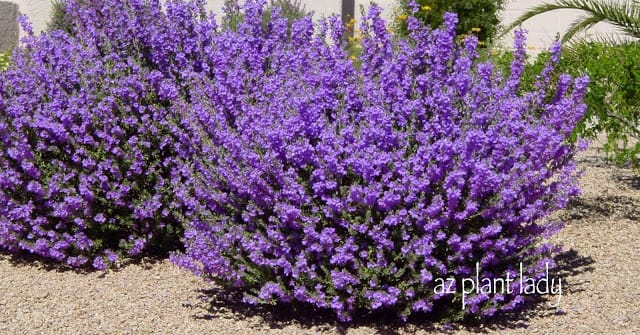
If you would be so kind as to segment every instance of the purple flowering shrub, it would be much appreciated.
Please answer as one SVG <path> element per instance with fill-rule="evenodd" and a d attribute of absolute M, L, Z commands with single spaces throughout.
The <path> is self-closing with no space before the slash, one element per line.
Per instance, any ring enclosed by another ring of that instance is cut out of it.
<path fill-rule="evenodd" d="M 216 66 L 193 86 L 186 123 L 200 152 L 188 165 L 193 172 L 197 210 L 184 229 L 185 252 L 172 255 L 173 262 L 226 287 L 243 291 L 245 303 L 302 303 L 333 310 L 341 320 L 350 320 L 357 310 L 394 310 L 403 318 L 414 312 L 442 312 L 463 317 L 486 317 L 518 307 L 524 302 L 516 280 L 511 294 L 470 294 L 464 310 L 460 309 L 460 286 L 455 294 L 434 294 L 436 278 L 472 278 L 478 262 L 482 278 L 515 277 L 521 262 L 526 276 L 540 277 L 557 248 L 546 240 L 562 226 L 547 219 L 550 213 L 567 205 L 569 198 L 577 194 L 578 174 L 572 157 L 581 148 L 566 141 L 586 107 L 582 101 L 588 80 L 562 75 L 557 83 L 550 82 L 553 62 L 540 74 L 535 91 L 519 92 L 518 86 L 525 64 L 524 32 L 516 33 L 516 54 L 509 73 L 499 73 L 492 64 L 478 62 L 473 36 L 462 46 L 455 42 L 456 16 L 447 13 L 444 28 L 432 30 L 409 17 L 409 38 L 393 39 L 375 6 L 360 26 L 364 32 L 361 66 L 356 68 L 346 53 L 340 23 L 334 19 L 315 25 L 307 18 L 293 22 L 291 38 L 287 38 L 286 20 L 277 17 L 266 27 L 259 18 L 264 10 L 261 1 L 248 1 L 238 31 L 220 35 L 221 48 L 208 49 L 205 59 Z M 554 45 L 552 61 L 557 62 L 560 45 Z"/>
<path fill-rule="evenodd" d="M 266 9 L 266 0 L 247 0 L 240 16 L 229 11 L 221 30 L 203 10 L 203 1 L 148 1 L 142 0 L 83 2 L 66 1 L 65 17 L 73 34 L 60 30 L 25 38 L 6 72 L 0 73 L 0 248 L 15 252 L 23 250 L 77 266 L 89 264 L 102 269 L 127 254 L 178 248 L 180 236 L 186 249 L 171 256 L 175 263 L 227 287 L 243 290 L 247 303 L 296 302 L 333 310 L 341 320 L 350 320 L 357 310 L 394 310 L 404 318 L 414 312 L 441 312 L 462 317 L 484 317 L 516 308 L 524 301 L 515 281 L 509 294 L 470 294 L 462 311 L 459 294 L 435 294 L 436 279 L 473 277 L 478 262 L 482 278 L 515 277 L 521 262 L 527 276 L 541 277 L 557 248 L 546 240 L 562 226 L 547 219 L 550 213 L 565 206 L 578 191 L 574 155 L 580 148 L 566 140 L 586 109 L 582 99 L 588 80 L 561 75 L 556 83 L 550 80 L 560 48 L 554 44 L 552 61 L 541 73 L 533 91 L 523 92 L 518 88 L 525 62 L 524 33 L 517 32 L 515 57 L 508 74 L 478 61 L 473 36 L 462 46 L 455 41 L 456 17 L 447 14 L 443 28 L 432 30 L 410 17 L 408 39 L 393 39 L 375 6 L 362 23 L 364 38 L 358 67 L 348 56 L 339 19 L 333 18 L 315 25 L 309 16 L 290 21 L 277 7 Z"/>
<path fill-rule="evenodd" d="M 103 1 L 79 6 L 73 1 L 67 1 L 67 16 L 75 34 L 56 30 L 37 36 L 30 33 L 14 53 L 8 71 L 0 73 L 0 248 L 14 252 L 25 251 L 76 266 L 90 265 L 100 270 L 124 256 L 134 256 L 144 252 L 166 252 L 181 247 L 182 218 L 187 212 L 188 177 L 182 161 L 192 154 L 193 149 L 186 140 L 188 136 L 180 125 L 190 72 L 200 66 L 195 55 L 214 35 L 215 26 L 212 19 L 201 16 L 203 8 L 194 2 L 169 1 L 164 11 L 158 1 Z"/>

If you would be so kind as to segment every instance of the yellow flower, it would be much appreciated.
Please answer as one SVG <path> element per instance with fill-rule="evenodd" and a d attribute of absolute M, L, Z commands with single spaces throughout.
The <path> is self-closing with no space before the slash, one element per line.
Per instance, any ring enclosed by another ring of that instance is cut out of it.
<path fill-rule="evenodd" d="M 483 41 L 478 41 L 478 46 L 484 46 L 487 44 Z"/>
<path fill-rule="evenodd" d="M 355 19 L 353 18 L 351 18 L 346 24 L 347 27 L 353 27 L 355 24 Z"/>
<path fill-rule="evenodd" d="M 409 17 L 405 14 L 402 14 L 398 16 L 397 19 L 397 20 L 402 21 L 406 20 Z"/>
<path fill-rule="evenodd" d="M 493 56 L 497 56 L 499 53 L 499 51 L 495 49 L 492 49 L 490 52 L 491 55 Z"/>
<path fill-rule="evenodd" d="M 427 5 L 423 5 L 425 6 L 422 6 L 422 10 L 427 11 L 429 11 L 433 8 Z"/>
<path fill-rule="evenodd" d="M 467 35 L 465 34 L 461 34 L 460 36 L 459 34 L 459 39 L 463 41 L 465 40 Z"/>
<path fill-rule="evenodd" d="M 350 58 L 353 62 L 354 61 L 356 60 L 356 56 L 355 55 L 351 55 Z"/>
<path fill-rule="evenodd" d="M 472 29 L 471 27 L 471 31 L 475 33 L 477 33 L 481 31 L 481 28 L 477 27 L 473 27 Z"/>

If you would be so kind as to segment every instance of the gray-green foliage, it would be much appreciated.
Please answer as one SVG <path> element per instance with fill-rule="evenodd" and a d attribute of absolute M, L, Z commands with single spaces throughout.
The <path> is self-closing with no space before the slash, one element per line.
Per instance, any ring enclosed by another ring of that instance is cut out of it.
<path fill-rule="evenodd" d="M 0 71 L 2 71 L 6 69 L 8 67 L 10 59 L 8 54 L 0 53 Z"/>

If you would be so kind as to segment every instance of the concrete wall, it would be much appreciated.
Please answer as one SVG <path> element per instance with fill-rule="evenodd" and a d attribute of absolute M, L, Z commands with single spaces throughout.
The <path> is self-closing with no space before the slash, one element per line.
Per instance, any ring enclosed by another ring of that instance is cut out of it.
<path fill-rule="evenodd" d="M 0 52 L 5 52 L 12 49 L 16 46 L 19 32 L 18 31 L 17 17 L 18 13 L 18 6 L 12 2 L 0 1 Z"/>
<path fill-rule="evenodd" d="M 579 11 L 558 11 L 537 17 L 526 22 L 523 27 L 529 31 L 528 43 L 532 50 L 540 50 L 549 46 L 557 33 L 563 32 L 570 23 L 580 15 Z M 44 29 L 48 20 L 51 0 L 12 0 L 18 5 L 21 12 L 27 14 L 32 22 L 35 31 L 40 31 Z M 303 0 L 306 9 L 314 11 L 316 18 L 341 13 L 341 0 Z M 524 11 L 530 7 L 553 0 L 510 0 L 503 15 L 503 21 L 505 25 L 511 22 Z M 378 4 L 385 9 L 384 16 L 390 20 L 397 0 L 376 0 Z M 219 14 L 225 0 L 208 0 L 207 8 Z M 590 33 L 596 33 L 600 32 L 609 33 L 614 31 L 612 27 L 606 24 L 599 24 Z M 356 19 L 360 18 L 360 6 L 366 6 L 371 2 L 367 0 L 355 0 L 356 10 L 355 9 Z M 511 46 L 511 37 L 506 37 L 503 42 L 506 47 Z M 0 20 L 1 25 L 7 23 Z"/>

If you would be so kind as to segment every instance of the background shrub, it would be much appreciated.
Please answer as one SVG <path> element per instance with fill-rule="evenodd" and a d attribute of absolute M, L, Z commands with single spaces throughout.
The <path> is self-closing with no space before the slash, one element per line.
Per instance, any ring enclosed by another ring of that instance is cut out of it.
<path fill-rule="evenodd" d="M 478 62 L 474 35 L 462 46 L 456 42 L 456 17 L 445 14 L 443 29 L 425 29 L 416 18 L 408 17 L 408 39 L 393 39 L 380 15 L 380 8 L 373 6 L 361 25 L 363 36 L 359 67 L 354 66 L 342 42 L 342 26 L 336 18 L 315 28 L 308 18 L 293 22 L 291 39 L 287 39 L 286 20 L 276 15 L 271 25 L 262 25 L 263 6 L 257 1 L 248 1 L 237 32 L 228 32 L 230 49 L 210 51 L 205 59 L 217 59 L 218 69 L 237 81 L 233 93 L 216 81 L 199 80 L 202 89 L 194 89 L 188 122 L 202 151 L 191 163 L 198 209 L 185 228 L 185 252 L 173 255 L 173 262 L 224 286 L 242 291 L 246 303 L 296 302 L 332 310 L 342 320 L 349 320 L 357 310 L 392 310 L 404 318 L 415 312 L 440 312 L 453 319 L 485 317 L 516 308 L 524 301 L 515 282 L 509 294 L 477 294 L 467 297 L 465 310 L 460 309 L 461 294 L 433 294 L 437 277 L 457 280 L 474 275 L 476 262 L 481 265 L 481 278 L 514 277 L 521 262 L 527 277 L 541 277 L 556 248 L 545 240 L 561 227 L 547 219 L 548 214 L 564 206 L 577 191 L 577 175 L 572 157 L 579 148 L 566 141 L 587 108 L 582 101 L 588 80 L 562 75 L 552 87 L 549 75 L 559 57 L 560 45 L 554 45 L 551 63 L 544 68 L 534 89 L 520 93 L 519 85 L 525 66 L 524 33 L 516 33 L 516 52 L 508 74 L 500 74 L 490 62 Z"/>
<path fill-rule="evenodd" d="M 415 0 L 417 12 L 413 15 L 426 24 L 432 27 L 440 27 L 444 24 L 443 17 L 444 12 L 452 12 L 457 14 L 459 22 L 456 29 L 456 35 L 464 35 L 475 34 L 482 45 L 488 43 L 496 35 L 500 22 L 500 13 L 504 8 L 506 0 Z M 403 35 L 407 33 L 406 17 L 412 16 L 412 7 L 410 4 L 413 0 L 399 0 L 398 14 L 396 17 L 396 29 Z"/>
<path fill-rule="evenodd" d="M 270 0 L 271 7 L 276 7 L 281 9 L 280 15 L 288 19 L 291 24 L 293 20 L 299 19 L 305 16 L 311 14 L 306 11 L 304 4 L 302 4 L 301 0 Z"/>
<path fill-rule="evenodd" d="M 625 163 L 630 164 L 636 168 L 640 166 L 640 42 L 631 42 L 616 44 L 593 42 L 582 42 L 573 45 L 569 55 L 562 60 L 561 67 L 565 71 L 577 74 L 585 74 L 592 78 L 585 100 L 590 108 L 583 122 L 578 126 L 578 135 L 595 138 L 599 134 L 604 134 L 606 138 L 605 148 L 611 158 L 617 163 L 621 164 Z"/>

